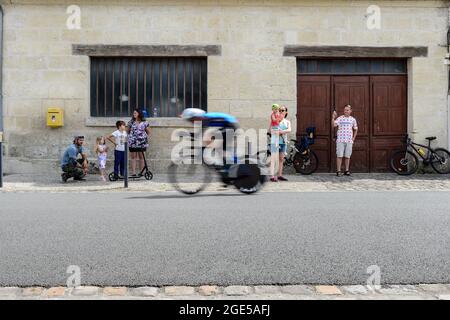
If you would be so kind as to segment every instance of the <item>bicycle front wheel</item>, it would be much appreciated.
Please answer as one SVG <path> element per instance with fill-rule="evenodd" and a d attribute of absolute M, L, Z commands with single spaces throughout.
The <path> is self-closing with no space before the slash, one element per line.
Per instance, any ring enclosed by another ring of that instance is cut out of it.
<path fill-rule="evenodd" d="M 437 148 L 439 149 L 435 149 L 431 156 L 431 165 L 435 171 L 441 174 L 446 174 L 450 173 L 450 152 L 447 150 L 443 148 Z"/>
<path fill-rule="evenodd" d="M 197 164 L 185 163 L 180 163 L 172 163 L 168 169 L 170 182 L 175 189 L 180 192 L 188 195 L 192 195 L 197 193 L 205 189 L 207 185 L 211 182 L 212 177 L 212 173 L 210 168 L 203 164 Z"/>
<path fill-rule="evenodd" d="M 412 151 L 406 150 L 408 151 L 398 151 L 392 154 L 390 162 L 391 169 L 395 172 L 400 175 L 410 175 L 416 172 L 418 168 L 418 159 L 416 155 L 411 152 Z"/>
<path fill-rule="evenodd" d="M 293 165 L 297 173 L 300 173 L 304 175 L 309 175 L 313 173 L 317 170 L 318 166 L 318 158 L 314 151 L 310 150 L 308 150 L 306 154 L 302 154 L 298 152 L 294 155 Z"/>

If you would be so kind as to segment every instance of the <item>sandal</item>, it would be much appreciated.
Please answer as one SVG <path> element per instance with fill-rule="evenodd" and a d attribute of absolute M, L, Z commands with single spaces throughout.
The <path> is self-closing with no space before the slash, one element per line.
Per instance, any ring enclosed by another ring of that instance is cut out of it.
<path fill-rule="evenodd" d="M 276 177 L 271 177 L 270 180 L 272 182 L 277 182 L 278 181 Z"/>
<path fill-rule="evenodd" d="M 280 181 L 288 181 L 288 179 L 282 176 L 278 176 L 277 180 L 278 179 Z"/>
<path fill-rule="evenodd" d="M 351 176 L 351 172 L 349 171 L 345 171 L 344 174 L 346 176 Z"/>
<path fill-rule="evenodd" d="M 339 177 L 343 175 L 342 171 L 337 171 L 336 173 L 336 177 L 337 176 Z"/>

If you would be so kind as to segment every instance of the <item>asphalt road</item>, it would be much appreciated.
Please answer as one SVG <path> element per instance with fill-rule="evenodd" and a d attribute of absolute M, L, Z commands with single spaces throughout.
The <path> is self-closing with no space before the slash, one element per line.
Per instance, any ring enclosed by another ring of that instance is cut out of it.
<path fill-rule="evenodd" d="M 154 194 L 130 193 L 0 193 L 0 286 L 66 285 L 68 265 L 80 266 L 82 285 L 116 285 L 139 286 L 143 285 L 256 284 L 366 284 L 368 266 L 379 265 L 382 283 L 408 284 L 425 283 L 450 283 L 450 192 L 322 192 L 318 193 L 264 193 L 248 196 L 232 193 L 202 194 L 191 198 L 174 193 Z"/>

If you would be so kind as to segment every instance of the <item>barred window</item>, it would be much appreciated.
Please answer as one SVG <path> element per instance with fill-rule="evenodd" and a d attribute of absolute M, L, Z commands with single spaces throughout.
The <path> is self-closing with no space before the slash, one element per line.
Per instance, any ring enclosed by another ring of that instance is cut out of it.
<path fill-rule="evenodd" d="M 134 57 L 121 58 L 99 57 L 91 57 L 91 83 L 90 104 L 92 117 L 122 117 L 129 116 L 135 108 L 145 110 L 149 116 L 166 117 L 176 117 L 186 108 L 193 107 L 207 110 L 207 58 L 176 57 L 172 58 Z"/>

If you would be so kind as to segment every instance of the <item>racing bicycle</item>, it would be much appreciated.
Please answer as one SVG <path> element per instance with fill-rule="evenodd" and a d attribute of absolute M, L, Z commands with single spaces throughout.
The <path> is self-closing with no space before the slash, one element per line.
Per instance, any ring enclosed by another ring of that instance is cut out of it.
<path fill-rule="evenodd" d="M 199 148 L 199 150 L 195 150 L 194 145 L 194 136 L 191 132 L 191 143 L 185 153 L 183 149 L 178 156 L 178 158 L 173 160 L 169 167 L 169 178 L 171 183 L 176 190 L 187 195 L 193 195 L 205 189 L 212 181 L 214 174 L 218 174 L 222 183 L 226 185 L 232 185 L 241 192 L 245 194 L 251 194 L 259 191 L 267 180 L 267 176 L 262 173 L 260 166 L 256 163 L 250 163 L 248 158 L 241 160 L 234 156 L 232 164 L 227 164 L 225 157 L 221 163 L 211 163 L 205 160 L 203 156 L 206 147 Z"/>

